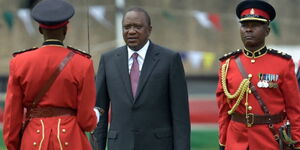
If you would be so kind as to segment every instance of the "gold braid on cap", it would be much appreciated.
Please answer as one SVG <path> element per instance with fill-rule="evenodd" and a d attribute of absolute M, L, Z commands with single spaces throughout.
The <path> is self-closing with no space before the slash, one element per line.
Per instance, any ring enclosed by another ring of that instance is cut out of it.
<path fill-rule="evenodd" d="M 227 88 L 226 81 L 227 72 L 229 67 L 230 58 L 226 60 L 225 64 L 222 65 L 221 72 L 221 81 L 224 92 L 228 100 L 228 101 L 237 98 L 236 102 L 235 103 L 232 108 L 228 111 L 228 114 L 231 115 L 236 109 L 239 105 L 241 101 L 242 100 L 245 93 L 246 93 L 246 105 L 248 102 L 248 94 L 250 82 L 251 77 L 246 78 L 248 79 L 243 79 L 239 86 L 239 87 L 235 93 L 233 94 L 230 93 Z"/>

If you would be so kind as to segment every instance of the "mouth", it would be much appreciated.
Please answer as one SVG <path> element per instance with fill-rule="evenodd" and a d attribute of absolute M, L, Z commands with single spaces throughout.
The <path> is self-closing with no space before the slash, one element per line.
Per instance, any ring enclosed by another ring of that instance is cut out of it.
<path fill-rule="evenodd" d="M 244 36 L 244 39 L 249 40 L 251 40 L 255 37 L 251 36 Z"/>
<path fill-rule="evenodd" d="M 135 42 L 139 39 L 135 37 L 130 37 L 128 39 L 127 37 L 127 41 L 130 42 L 128 43 Z"/>

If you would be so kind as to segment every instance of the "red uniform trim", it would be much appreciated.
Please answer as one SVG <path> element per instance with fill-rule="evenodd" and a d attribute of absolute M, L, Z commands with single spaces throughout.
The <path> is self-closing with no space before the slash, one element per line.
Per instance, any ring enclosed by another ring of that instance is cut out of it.
<path fill-rule="evenodd" d="M 50 25 L 40 24 L 41 29 L 42 28 L 49 29 L 56 29 L 64 26 L 69 23 L 69 21 L 65 21 L 65 22 L 55 25 L 51 25 L 50 27 Z"/>
<path fill-rule="evenodd" d="M 260 9 L 254 8 L 248 8 L 250 9 L 245 9 L 241 14 L 241 16 L 250 15 L 250 14 L 255 15 L 257 15 L 265 18 L 266 19 L 270 20 L 270 17 L 268 13 Z M 250 11 L 253 11 L 254 10 L 254 14 Z"/>

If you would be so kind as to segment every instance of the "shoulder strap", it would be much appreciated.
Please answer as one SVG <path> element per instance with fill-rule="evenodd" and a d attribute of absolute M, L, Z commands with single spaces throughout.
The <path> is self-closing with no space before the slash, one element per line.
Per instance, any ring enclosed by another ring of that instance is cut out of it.
<path fill-rule="evenodd" d="M 52 85 L 60 73 L 64 68 L 69 61 L 70 61 L 74 54 L 74 52 L 70 51 L 64 58 L 58 66 L 55 71 L 50 77 L 48 81 L 46 83 L 41 89 L 38 93 L 36 97 L 34 98 L 31 108 L 35 108 L 38 103 L 39 103 L 41 99 L 44 95 L 49 89 Z"/>
<path fill-rule="evenodd" d="M 258 101 L 260 105 L 262 110 L 263 110 L 266 115 L 269 115 L 270 114 L 268 109 L 266 105 L 258 93 L 255 87 L 256 86 L 252 86 L 254 85 L 250 82 L 250 87 L 251 91 L 255 97 Z M 243 77 L 243 78 L 247 78 L 247 73 L 239 57 L 238 56 L 235 60 L 236 63 Z"/>

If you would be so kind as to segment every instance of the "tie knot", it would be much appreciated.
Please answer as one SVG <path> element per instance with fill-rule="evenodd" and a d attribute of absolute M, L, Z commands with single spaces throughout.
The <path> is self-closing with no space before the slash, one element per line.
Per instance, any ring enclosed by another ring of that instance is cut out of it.
<path fill-rule="evenodd" d="M 133 53 L 132 56 L 133 59 L 137 59 L 138 55 L 138 53 Z"/>

